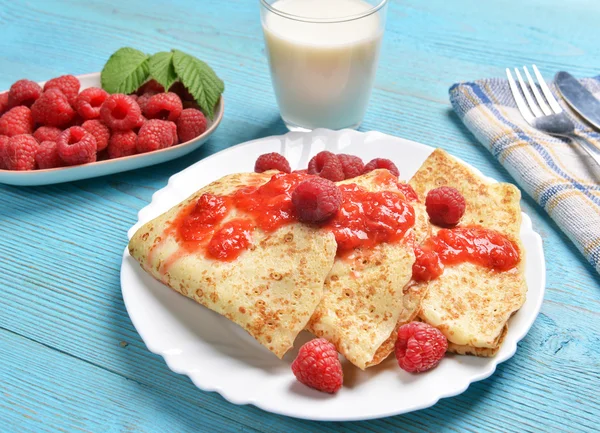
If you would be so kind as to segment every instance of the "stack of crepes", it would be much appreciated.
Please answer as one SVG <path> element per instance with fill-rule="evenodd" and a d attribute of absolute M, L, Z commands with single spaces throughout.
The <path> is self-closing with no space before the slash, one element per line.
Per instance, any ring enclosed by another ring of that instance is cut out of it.
<path fill-rule="evenodd" d="M 252 229 L 250 247 L 232 260 L 216 260 L 201 250 L 194 251 L 184 246 L 173 227 L 174 222 L 204 195 L 229 196 L 249 185 L 259 186 L 268 183 L 275 172 L 233 174 L 209 184 L 169 211 L 142 226 L 130 240 L 129 252 L 146 271 L 172 289 L 221 314 L 242 327 L 259 342 L 280 358 L 291 348 L 297 335 L 305 329 L 332 342 L 349 361 L 361 369 L 380 363 L 393 351 L 398 326 L 414 320 L 424 321 L 440 329 L 449 340 L 449 352 L 493 357 L 501 345 L 509 317 L 523 305 L 526 293 L 523 253 L 519 237 L 520 223 L 519 191 L 513 185 L 487 182 L 443 151 L 435 150 L 407 185 L 400 183 L 386 170 L 378 170 L 338 183 L 343 188 L 368 193 L 384 192 L 398 197 L 410 212 L 405 217 L 405 228 L 401 237 L 388 242 L 372 242 L 341 250 L 340 237 L 344 230 L 338 226 L 335 236 L 329 225 L 308 225 L 293 220 L 271 230 Z M 499 272 L 468 261 L 446 266 L 442 275 L 430 281 L 416 281 L 412 278 L 416 247 L 441 230 L 429 222 L 424 203 L 428 190 L 444 185 L 452 186 L 462 193 L 468 203 L 459 227 L 480 227 L 498 232 L 514 243 L 520 252 L 518 266 Z M 233 221 L 244 213 L 232 206 L 222 221 Z M 361 203 L 352 203 L 352 195 L 347 195 L 339 212 Z M 378 225 L 386 216 L 375 213 L 370 215 Z"/>

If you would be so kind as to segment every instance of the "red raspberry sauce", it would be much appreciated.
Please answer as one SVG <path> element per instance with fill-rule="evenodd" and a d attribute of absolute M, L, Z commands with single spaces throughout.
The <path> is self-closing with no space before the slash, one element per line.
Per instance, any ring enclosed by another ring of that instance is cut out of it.
<path fill-rule="evenodd" d="M 270 181 L 260 186 L 246 186 L 227 196 L 217 196 L 205 193 L 197 202 L 193 202 L 183 208 L 171 224 L 169 232 L 174 233 L 179 243 L 186 251 L 193 252 L 203 248 L 207 256 L 221 261 L 233 261 L 251 245 L 251 233 L 257 227 L 266 232 L 272 232 L 286 224 L 297 221 L 291 199 L 292 193 L 298 184 L 312 176 L 301 173 L 281 173 L 273 176 Z M 323 225 L 334 233 L 338 246 L 338 255 L 342 255 L 356 247 L 372 247 L 383 242 L 396 242 L 403 238 L 407 230 L 414 225 L 414 209 L 400 195 L 389 191 L 379 192 L 369 192 L 353 184 L 339 186 L 343 196 L 342 207 L 336 216 Z M 223 219 L 234 210 L 237 218 L 223 223 Z"/>
<path fill-rule="evenodd" d="M 421 246 L 414 246 L 417 259 L 413 267 L 413 278 L 418 281 L 426 281 L 436 278 L 443 273 L 443 267 L 438 266 L 440 261 L 442 265 L 448 265 L 469 262 L 500 272 L 509 270 L 517 266 L 520 260 L 520 253 L 516 244 L 500 233 L 482 228 L 476 227 L 463 227 L 451 229 L 442 229 L 434 237 L 430 238 Z M 433 260 L 431 253 L 435 253 L 439 258 L 439 262 Z"/>
<path fill-rule="evenodd" d="M 325 226 L 333 231 L 338 245 L 338 255 L 343 255 L 357 247 L 371 248 L 380 243 L 393 243 L 403 238 L 407 230 L 413 226 L 415 221 L 414 209 L 405 201 L 401 195 L 389 191 L 377 192 L 369 192 L 354 184 L 340 185 L 343 201 L 339 211 Z"/>

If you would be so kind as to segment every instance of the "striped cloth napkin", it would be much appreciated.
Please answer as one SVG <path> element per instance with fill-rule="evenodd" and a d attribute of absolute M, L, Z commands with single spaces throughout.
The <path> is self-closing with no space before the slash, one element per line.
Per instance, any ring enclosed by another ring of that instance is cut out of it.
<path fill-rule="evenodd" d="M 449 91 L 452 106 L 465 125 L 508 171 L 520 186 L 543 207 L 589 261 L 600 274 L 600 169 L 584 150 L 576 144 L 540 132 L 527 124 L 516 107 L 506 79 L 485 79 L 477 81 L 454 84 Z M 557 92 L 555 87 L 551 86 L 555 97 L 576 123 L 577 132 L 587 137 L 600 147 L 600 134 L 589 127 L 571 110 Z M 600 77 L 580 80 L 600 100 Z"/>

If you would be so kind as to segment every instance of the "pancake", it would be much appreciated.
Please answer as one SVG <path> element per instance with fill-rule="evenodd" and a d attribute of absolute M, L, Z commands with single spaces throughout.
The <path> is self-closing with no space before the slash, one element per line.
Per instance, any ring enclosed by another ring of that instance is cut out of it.
<path fill-rule="evenodd" d="M 400 316 L 410 316 L 416 312 L 415 303 L 404 298 L 403 289 L 411 279 L 414 256 L 412 245 L 408 240 L 412 235 L 412 227 L 399 242 L 381 243 L 371 248 L 355 249 L 348 255 L 336 258 L 330 273 L 325 280 L 323 298 L 307 326 L 307 330 L 317 336 L 326 338 L 352 363 L 362 369 L 380 362 L 392 352 L 395 339 L 389 338 L 395 330 Z M 391 191 L 404 197 L 396 185 L 396 180 L 385 170 L 376 170 L 362 176 L 337 183 L 340 184 L 355 184 L 370 192 Z M 410 312 L 405 307 L 405 303 L 409 306 Z"/>
<path fill-rule="evenodd" d="M 261 185 L 269 181 L 274 172 L 260 173 L 240 173 L 226 176 L 201 189 L 187 199 L 164 214 L 142 226 L 132 238 L 129 244 L 129 252 L 140 264 L 143 269 L 175 291 L 224 316 L 242 327 L 260 343 L 280 358 L 291 348 L 298 333 L 303 330 L 322 297 L 324 279 L 332 268 L 336 250 L 336 242 L 333 234 L 301 223 L 289 223 L 268 234 L 257 227 L 252 233 L 251 246 L 234 260 L 229 262 L 209 258 L 201 251 L 194 253 L 184 251 L 173 232 L 168 228 L 179 212 L 189 204 L 196 201 L 205 193 L 227 195 L 247 185 Z M 222 222 L 230 220 L 236 216 L 235 208 Z"/>
<path fill-rule="evenodd" d="M 524 276 L 524 251 L 519 236 L 521 221 L 520 192 L 514 185 L 503 183 L 490 183 L 459 162 L 442 150 L 438 149 L 432 153 L 409 182 L 424 203 L 428 190 L 447 185 L 458 189 L 466 199 L 466 210 L 458 226 L 478 226 L 501 233 L 516 244 L 520 252 L 520 260 L 517 266 L 507 271 L 497 272 L 469 262 L 446 266 L 444 272 L 438 279 L 417 284 L 426 287 L 418 318 L 440 329 L 448 339 L 450 352 L 483 356 L 493 356 L 501 346 L 509 317 L 520 308 L 525 300 L 527 288 Z M 441 228 L 432 225 L 431 230 L 434 235 Z"/>

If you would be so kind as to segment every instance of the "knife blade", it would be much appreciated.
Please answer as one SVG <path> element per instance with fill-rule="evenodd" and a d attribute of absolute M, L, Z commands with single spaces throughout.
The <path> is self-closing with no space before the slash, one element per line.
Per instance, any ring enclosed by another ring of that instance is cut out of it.
<path fill-rule="evenodd" d="M 600 101 L 580 83 L 577 79 L 567 72 L 561 71 L 555 75 L 555 82 L 561 94 L 568 104 L 587 121 L 598 129 L 600 129 Z"/>

